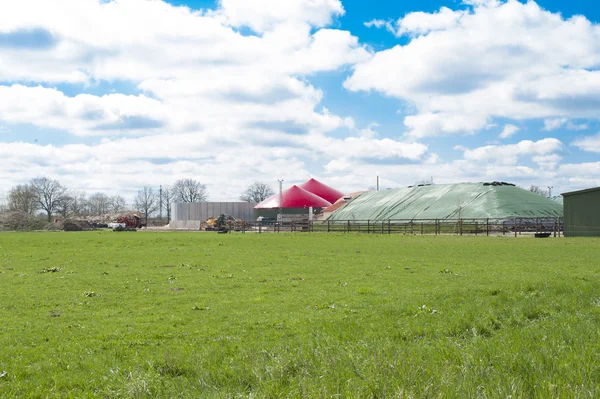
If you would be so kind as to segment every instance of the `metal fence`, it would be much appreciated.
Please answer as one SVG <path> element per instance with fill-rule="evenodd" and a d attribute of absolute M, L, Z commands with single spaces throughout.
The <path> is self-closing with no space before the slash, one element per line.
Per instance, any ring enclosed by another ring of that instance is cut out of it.
<path fill-rule="evenodd" d="M 518 236 L 525 233 L 533 234 L 551 235 L 561 237 L 563 230 L 563 218 L 526 218 L 496 219 L 488 218 L 486 219 L 422 219 L 375 221 L 368 220 L 324 221 L 313 221 L 305 220 L 248 222 L 243 225 L 242 232 L 274 233 L 287 232 L 353 233 L 376 234 L 429 235 L 510 235 Z"/>

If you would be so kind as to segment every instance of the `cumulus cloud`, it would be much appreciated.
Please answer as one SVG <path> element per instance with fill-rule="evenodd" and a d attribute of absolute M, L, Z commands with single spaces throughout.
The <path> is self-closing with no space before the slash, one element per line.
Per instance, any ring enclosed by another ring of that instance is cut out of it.
<path fill-rule="evenodd" d="M 467 13 L 464 11 L 454 11 L 446 7 L 442 7 L 439 11 L 434 13 L 416 12 L 409 13 L 405 17 L 398 20 L 397 23 L 396 35 L 401 36 L 405 35 L 414 36 L 424 35 L 434 31 L 451 29 L 456 27 L 461 19 Z"/>
<path fill-rule="evenodd" d="M 455 11 L 445 7 L 434 13 L 411 13 L 395 22 L 374 19 L 364 25 L 385 28 L 409 39 L 407 44 L 374 53 L 347 30 L 332 28 L 345 11 L 340 0 L 220 0 L 215 10 L 194 10 L 160 1 L 134 0 L 22 0 L 0 3 L 0 137 L 12 137 L 0 144 L 0 191 L 40 175 L 54 176 L 72 188 L 132 195 L 142 185 L 168 184 L 179 178 L 193 177 L 208 185 L 211 200 L 235 200 L 244 187 L 255 180 L 299 182 L 321 171 L 327 183 L 349 192 L 365 188 L 365 183 L 380 173 L 385 186 L 394 187 L 434 176 L 436 183 L 485 180 L 556 179 L 562 143 L 555 139 L 522 142 L 512 145 L 462 149 L 462 159 L 448 160 L 418 140 L 431 136 L 465 135 L 491 129 L 499 116 L 516 122 L 527 119 L 562 120 L 560 127 L 579 126 L 570 121 L 594 117 L 594 106 L 600 86 L 595 66 L 600 65 L 598 26 L 579 16 L 567 20 L 543 10 L 534 3 L 470 0 L 466 9 Z M 404 101 L 406 136 L 386 139 L 377 133 L 378 124 L 363 125 L 350 116 L 332 112 L 323 106 L 324 91 L 308 80 L 318 73 L 352 71 L 344 86 L 351 91 L 376 91 Z M 12 129 L 24 126 L 74 135 L 81 144 L 41 145 L 15 141 Z M 568 184 L 574 184 L 576 166 L 560 170 Z M 595 148 L 592 141 L 581 140 L 588 152 Z M 599 176 L 589 164 L 590 180 Z M 506 136 L 515 128 L 505 125 Z"/>
<path fill-rule="evenodd" d="M 350 32 L 327 27 L 345 12 L 339 0 L 292 0 L 284 2 L 273 0 L 221 0 L 215 10 L 192 10 L 186 7 L 176 7 L 163 1 L 131 0 L 64 0 L 58 3 L 41 0 L 25 0 L 0 5 L 0 74 L 4 83 L 0 85 L 0 120 L 10 128 L 11 124 L 30 124 L 43 129 L 57 129 L 78 136 L 94 136 L 102 139 L 101 144 L 82 146 L 43 146 L 21 143 L 3 143 L 5 164 L 0 167 L 0 175 L 12 176 L 1 181 L 7 185 L 20 183 L 39 174 L 77 175 L 77 187 L 101 190 L 100 180 L 105 187 L 130 187 L 145 184 L 134 173 L 150 176 L 154 183 L 165 183 L 193 173 L 226 199 L 237 198 L 240 185 L 233 184 L 224 192 L 218 181 L 235 174 L 245 181 L 258 178 L 275 179 L 275 169 L 261 166 L 266 163 L 282 166 L 287 161 L 294 170 L 290 179 L 309 176 L 307 158 L 328 156 L 316 149 L 329 132 L 342 128 L 355 133 L 353 117 L 333 114 L 321 104 L 323 93 L 307 81 L 306 76 L 338 69 L 371 58 L 371 53 Z M 117 92 L 108 94 L 67 94 L 58 88 L 65 83 L 81 91 L 91 91 L 98 85 L 113 85 Z M 203 163 L 228 165 L 215 169 L 211 178 L 203 168 Z M 119 94 L 121 81 L 132 87 L 133 94 Z M 354 147 L 340 139 L 339 143 L 354 152 Z M 413 158 L 413 152 L 401 153 Z"/>
<path fill-rule="evenodd" d="M 410 38 L 408 43 L 378 52 L 371 58 L 357 65 L 344 86 L 351 91 L 375 91 L 405 101 L 414 106 L 417 114 L 407 116 L 404 122 L 409 136 L 420 137 L 470 133 L 484 129 L 497 118 L 507 118 L 512 120 L 575 118 L 597 118 L 600 94 L 600 73 L 596 70 L 600 62 L 600 26 L 581 16 L 575 16 L 567 19 L 543 9 L 534 1 L 523 3 L 516 1 L 471 1 L 469 9 L 454 11 L 444 7 L 435 13 L 411 12 L 396 22 L 397 32 Z"/>
<path fill-rule="evenodd" d="M 220 0 L 220 8 L 215 14 L 223 17 L 227 23 L 233 26 L 247 26 L 258 32 L 263 32 L 272 28 L 282 22 L 287 22 L 309 24 L 316 27 L 322 27 L 329 24 L 333 17 L 344 15 L 344 9 L 340 0 L 313 0 L 309 1 L 299 0 L 288 0 L 284 1 L 276 0 Z"/>

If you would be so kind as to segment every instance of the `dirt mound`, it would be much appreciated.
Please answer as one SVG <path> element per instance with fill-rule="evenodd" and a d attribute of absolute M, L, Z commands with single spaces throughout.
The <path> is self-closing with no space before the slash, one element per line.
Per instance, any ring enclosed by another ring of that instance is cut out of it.
<path fill-rule="evenodd" d="M 64 220 L 66 221 L 62 222 L 64 231 L 79 231 L 92 230 L 95 228 L 86 220 Z"/>

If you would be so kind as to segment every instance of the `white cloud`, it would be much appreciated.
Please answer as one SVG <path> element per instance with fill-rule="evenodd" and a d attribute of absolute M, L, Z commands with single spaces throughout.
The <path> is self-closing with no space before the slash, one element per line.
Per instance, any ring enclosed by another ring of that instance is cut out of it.
<path fill-rule="evenodd" d="M 584 151 L 600 153 L 600 132 L 594 136 L 590 136 L 578 139 L 573 142 L 573 145 L 579 148 Z"/>
<path fill-rule="evenodd" d="M 574 118 L 597 119 L 600 94 L 600 73 L 596 69 L 600 62 L 600 26 L 578 15 L 565 20 L 561 15 L 542 10 L 534 1 L 522 2 L 469 1 L 473 7 L 463 11 L 454 11 L 444 8 L 434 13 L 412 13 L 397 22 L 401 33 L 412 38 L 408 43 L 378 52 L 372 58 L 357 65 L 352 76 L 346 80 L 345 87 L 352 91 L 377 91 L 385 95 L 403 100 L 414 106 L 417 114 L 406 116 L 405 123 L 410 137 L 436 136 L 443 134 L 467 134 L 483 129 L 497 117 L 516 120 Z"/>
<path fill-rule="evenodd" d="M 544 120 L 544 126 L 543 130 L 548 131 L 552 131 L 564 127 L 569 130 L 576 130 L 574 131 L 583 130 L 587 130 L 589 127 L 589 125 L 584 123 L 580 124 L 574 123 L 567 118 L 558 118 L 556 119 L 548 119 Z"/>
<path fill-rule="evenodd" d="M 456 27 L 459 21 L 468 12 L 464 11 L 453 11 L 446 7 L 441 7 L 439 11 L 434 13 L 417 12 L 413 12 L 398 20 L 397 23 L 396 35 L 399 36 L 407 35 L 414 36 L 424 35 L 434 31 L 450 29 Z"/>
<path fill-rule="evenodd" d="M 370 52 L 347 31 L 326 27 L 345 12 L 339 0 L 243 0 L 222 0 L 216 10 L 195 11 L 156 0 L 62 0 L 58 2 L 43 0 L 24 0 L 0 4 L 0 34 L 44 39 L 36 47 L 0 46 L 0 74 L 3 82 L 20 82 L 0 85 L 0 121 L 10 128 L 11 124 L 32 124 L 38 127 L 63 130 L 78 136 L 98 136 L 103 140 L 97 145 L 42 146 L 22 143 L 2 143 L 3 161 L 0 171 L 2 190 L 41 174 L 61 175 L 67 184 L 85 189 L 137 187 L 147 183 L 166 184 L 176 178 L 194 175 L 208 184 L 211 191 L 220 193 L 217 199 L 236 199 L 243 184 L 257 178 L 274 179 L 273 173 L 286 174 L 291 180 L 309 176 L 305 159 L 327 157 L 318 144 L 331 131 L 344 128 L 351 134 L 357 134 L 352 117 L 334 114 L 322 106 L 323 92 L 309 83 L 305 77 L 319 72 L 332 71 L 371 58 Z M 113 85 L 118 93 L 103 95 L 68 95 L 56 88 L 61 83 L 75 83 L 74 90 L 92 90 L 94 86 Z M 350 154 L 357 151 L 355 143 L 329 139 L 329 143 L 347 148 Z M 415 153 L 392 145 L 389 153 L 413 158 Z M 118 94 L 122 81 L 138 92 L 131 95 Z M 379 148 L 381 142 L 365 137 L 363 145 Z M 232 181 L 224 190 L 222 180 Z M 287 173 L 273 170 L 293 168 Z"/>
<path fill-rule="evenodd" d="M 540 155 L 532 157 L 532 161 L 538 164 L 540 168 L 548 170 L 552 169 L 556 169 L 558 165 L 561 161 L 563 159 L 560 155 L 556 154 L 552 154 L 548 155 Z"/>
<path fill-rule="evenodd" d="M 490 125 L 488 120 L 485 116 L 479 115 L 448 113 L 437 113 L 430 112 L 405 117 L 404 124 L 409 130 L 407 135 L 412 138 L 416 139 L 425 137 L 450 135 L 455 134 L 473 134 L 482 129 L 486 128 Z"/>
<path fill-rule="evenodd" d="M 370 21 L 364 23 L 364 27 L 365 26 L 369 28 L 374 27 L 379 29 L 387 25 L 388 23 L 387 21 L 379 19 L 374 19 Z"/>
<path fill-rule="evenodd" d="M 519 131 L 519 129 L 517 126 L 510 124 L 506 124 L 508 125 L 505 125 L 503 130 L 499 136 L 500 139 L 504 139 L 509 138 Z"/>
<path fill-rule="evenodd" d="M 549 155 L 562 149 L 562 144 L 559 140 L 552 138 L 547 138 L 534 142 L 527 139 L 516 144 L 506 145 L 493 145 L 481 147 L 474 149 L 465 149 L 464 154 L 464 159 L 470 161 L 486 162 L 498 163 L 508 165 L 512 165 L 517 164 L 519 157 L 538 155 Z"/>
<path fill-rule="evenodd" d="M 446 161 L 415 140 L 422 137 L 473 133 L 493 127 L 497 116 L 518 120 L 530 118 L 583 118 L 587 111 L 568 102 L 593 100 L 598 78 L 590 66 L 599 64 L 595 46 L 598 28 L 579 17 L 566 21 L 531 4 L 470 1 L 474 10 L 409 14 L 394 26 L 384 21 L 371 21 L 374 27 L 385 27 L 412 38 L 409 44 L 374 54 L 349 32 L 330 27 L 345 12 L 339 0 L 222 0 L 215 11 L 195 11 L 156 0 L 60 0 L 24 0 L 0 3 L 0 35 L 32 35 L 43 39 L 36 47 L 0 46 L 0 113 L 1 135 L 9 134 L 14 124 L 66 131 L 87 144 L 42 145 L 20 142 L 0 142 L 0 191 L 43 174 L 55 177 L 71 188 L 132 196 L 142 185 L 168 184 L 179 178 L 192 177 L 208 185 L 211 200 L 235 200 L 243 188 L 256 179 L 273 182 L 282 177 L 289 185 L 306 179 L 323 164 L 327 183 L 349 192 L 361 189 L 379 173 L 390 188 L 433 176 L 437 183 L 486 180 L 557 179 L 556 170 L 548 171 L 545 167 L 560 163 L 560 142 L 550 139 L 489 148 L 463 149 L 464 160 Z M 365 127 L 350 116 L 333 113 L 322 105 L 324 93 L 306 79 L 312 75 L 357 66 L 345 86 L 352 90 L 376 90 L 407 101 L 400 106 L 415 112 L 403 121 L 409 130 L 406 139 L 379 138 L 376 123 Z M 105 85 L 117 91 L 106 95 L 70 94 L 79 90 L 96 93 Z M 530 167 L 514 163 L 511 157 L 530 159 Z M 575 179 L 567 167 L 564 179 Z M 118 93 L 124 84 L 131 95 Z M 557 75 L 557 85 L 547 80 Z M 534 38 L 523 44 L 523 37 Z"/>
<path fill-rule="evenodd" d="M 544 120 L 544 128 L 543 130 L 547 131 L 551 131 L 556 130 L 562 127 L 569 120 L 566 118 L 557 118 L 555 119 L 548 119 Z"/>
<path fill-rule="evenodd" d="M 249 26 L 257 32 L 262 32 L 271 29 L 279 23 L 286 22 L 309 24 L 318 27 L 322 27 L 329 24 L 334 16 L 340 16 L 344 14 L 344 10 L 340 0 L 288 0 L 284 1 L 278 0 L 220 0 L 220 10 L 216 13 L 225 18 L 226 22 L 233 26 Z"/>

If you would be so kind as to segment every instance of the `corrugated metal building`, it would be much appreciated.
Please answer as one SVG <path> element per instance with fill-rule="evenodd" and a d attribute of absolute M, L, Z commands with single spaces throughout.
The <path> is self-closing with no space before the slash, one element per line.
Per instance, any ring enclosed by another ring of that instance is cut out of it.
<path fill-rule="evenodd" d="M 254 203 L 242 202 L 203 202 L 201 203 L 177 203 L 173 204 L 172 209 L 171 220 L 169 226 L 170 228 L 195 229 L 199 229 L 201 223 L 212 217 L 217 217 L 224 213 L 240 219 L 248 221 L 253 219 L 253 213 Z"/>
<path fill-rule="evenodd" d="M 566 193 L 562 193 L 564 205 L 564 233 L 565 237 L 589 236 L 600 236 L 600 187 Z"/>

